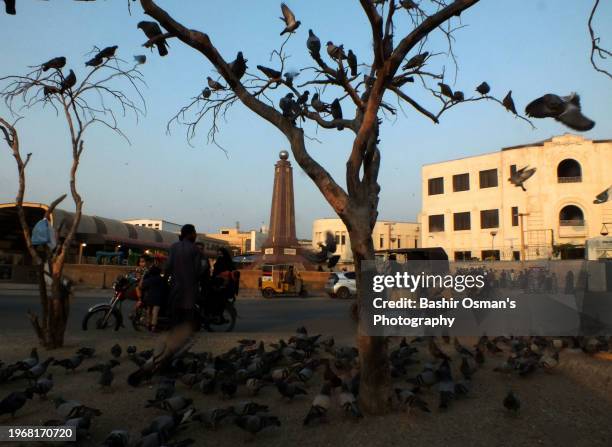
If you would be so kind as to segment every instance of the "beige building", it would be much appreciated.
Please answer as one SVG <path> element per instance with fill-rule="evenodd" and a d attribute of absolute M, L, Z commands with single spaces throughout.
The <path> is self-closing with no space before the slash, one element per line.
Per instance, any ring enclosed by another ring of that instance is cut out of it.
<path fill-rule="evenodd" d="M 261 251 L 261 247 L 267 238 L 268 235 L 263 226 L 260 230 L 241 231 L 238 226 L 234 228 L 221 228 L 218 233 L 206 233 L 206 236 L 209 237 L 225 241 L 229 244 L 232 249 L 234 255 L 257 252 Z"/>
<path fill-rule="evenodd" d="M 612 202 L 598 205 L 593 204 L 594 197 L 612 184 L 612 140 L 589 140 L 577 135 L 565 134 L 534 144 L 510 147 L 491 153 L 422 166 L 422 211 L 419 217 L 422 227 L 422 243 L 424 247 L 442 246 L 447 252 L 450 258 L 457 260 L 494 258 L 504 260 L 553 258 L 559 256 L 559 246 L 563 247 L 562 257 L 582 257 L 585 239 L 601 235 L 606 226 L 612 229 Z M 525 182 L 526 192 L 507 181 L 512 171 L 527 166 L 538 168 L 535 174 Z"/>
<path fill-rule="evenodd" d="M 121 221 L 124 223 L 131 224 L 135 226 L 141 227 L 145 227 L 154 229 L 162 231 L 166 231 L 174 233 L 180 233 L 181 229 L 181 225 L 175 223 L 160 219 L 132 219 Z"/>
<path fill-rule="evenodd" d="M 421 242 L 419 224 L 412 222 L 388 221 L 377 221 L 372 234 L 374 246 L 375 250 L 394 248 L 415 248 L 421 246 Z M 314 220 L 312 230 L 312 247 L 318 250 L 318 244 L 325 241 L 326 234 L 328 231 L 335 235 L 337 245 L 337 249 L 335 253 L 341 255 L 339 263 L 352 263 L 353 259 L 348 232 L 344 224 L 340 218 L 323 218 Z"/>

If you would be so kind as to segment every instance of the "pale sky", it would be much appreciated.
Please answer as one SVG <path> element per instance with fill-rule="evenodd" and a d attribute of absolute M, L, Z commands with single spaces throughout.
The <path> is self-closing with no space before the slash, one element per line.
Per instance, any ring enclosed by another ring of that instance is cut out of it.
<path fill-rule="evenodd" d="M 136 24 L 145 18 L 137 2 L 132 4 L 132 16 L 128 15 L 124 1 L 62 2 L 19 1 L 17 16 L 0 15 L 0 36 L 3 52 L 0 76 L 25 73 L 28 67 L 62 54 L 68 58 L 68 66 L 83 74 L 85 55 L 93 46 L 119 45 L 118 55 L 130 61 L 133 54 L 147 54 L 148 62 L 141 68 L 148 86 L 143 91 L 149 113 L 137 123 L 131 116 L 121 120 L 121 127 L 131 140 L 131 145 L 102 128 L 90 132 L 78 179 L 86 213 L 117 219 L 156 217 L 180 223 L 194 223 L 200 231 L 213 232 L 238 221 L 245 230 L 268 223 L 273 171 L 280 150 L 289 148 L 281 133 L 240 105 L 230 112 L 218 138 L 228 154 L 205 142 L 209 123 L 205 120 L 191 146 L 186 143 L 184 126 L 173 126 L 171 135 L 165 132 L 167 120 L 203 88 L 206 76 L 215 75 L 209 63 L 199 54 L 177 41 L 170 41 L 170 54 L 164 59 L 139 46 L 145 41 Z M 452 66 L 444 56 L 437 56 L 431 68 L 446 64 L 447 82 L 468 94 L 484 79 L 492 86 L 492 93 L 501 98 L 511 89 L 518 110 L 543 93 L 568 94 L 574 90 L 581 95 L 584 113 L 597 122 L 594 129 L 581 135 L 594 139 L 612 139 L 612 80 L 592 70 L 589 59 L 590 43 L 586 24 L 592 1 L 558 0 L 531 0 L 511 1 L 484 0 L 461 16 L 466 27 L 456 32 L 455 52 L 460 63 L 456 84 Z M 380 219 L 415 220 L 420 208 L 420 168 L 423 164 L 494 151 L 502 147 L 538 141 L 568 131 L 553 120 L 537 121 L 535 131 L 494 104 L 482 102 L 454 107 L 437 126 L 405 105 L 395 120 L 385 122 L 381 131 Z M 276 66 L 268 60 L 270 51 L 281 44 L 280 2 L 235 0 L 230 8 L 227 1 L 166 0 L 158 2 L 188 27 L 206 31 L 228 61 L 240 50 L 244 52 L 251 73 L 257 64 Z M 34 153 L 28 172 L 27 201 L 47 202 L 68 190 L 69 149 L 66 125 L 51 109 L 29 111 L 18 124 L 23 152 Z M 359 59 L 369 63 L 370 31 L 360 7 L 354 1 L 292 0 L 287 2 L 303 23 L 286 48 L 292 56 L 288 66 L 296 68 L 309 64 L 304 42 L 311 27 L 324 43 L 329 39 L 353 49 Z M 322 142 L 308 141 L 308 150 L 343 185 L 345 164 L 352 143 L 349 132 L 323 131 L 310 125 L 306 133 Z M 312 219 L 334 215 L 310 179 L 294 164 L 296 215 L 299 237 L 310 237 Z M 14 200 L 16 189 L 15 164 L 4 143 L 0 151 L 0 203 Z M 602 2 L 596 22 L 604 46 L 612 47 L 612 2 Z M 399 12 L 396 21 L 396 37 L 410 30 L 410 21 Z M 444 40 L 433 37 L 434 51 L 445 51 Z M 7 108 L 0 104 L 0 116 L 10 118 Z M 345 115 L 352 114 L 346 101 Z M 332 94 L 322 97 L 331 103 Z"/>

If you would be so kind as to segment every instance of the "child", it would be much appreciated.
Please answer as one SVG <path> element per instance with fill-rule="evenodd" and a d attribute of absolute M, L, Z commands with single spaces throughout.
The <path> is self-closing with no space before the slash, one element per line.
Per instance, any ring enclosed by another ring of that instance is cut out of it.
<path fill-rule="evenodd" d="M 142 282 L 143 300 L 144 304 L 147 308 L 147 322 L 149 330 L 153 332 L 157 332 L 157 324 L 160 308 L 163 304 L 166 298 L 167 290 L 167 284 L 165 279 L 161 275 L 161 269 L 157 266 L 153 265 L 144 276 Z"/>

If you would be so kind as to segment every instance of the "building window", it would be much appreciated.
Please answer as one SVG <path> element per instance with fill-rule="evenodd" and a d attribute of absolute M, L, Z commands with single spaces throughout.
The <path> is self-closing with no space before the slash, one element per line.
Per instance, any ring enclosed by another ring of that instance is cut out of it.
<path fill-rule="evenodd" d="M 516 261 L 520 261 L 520 251 L 514 251 L 512 252 L 513 260 Z"/>
<path fill-rule="evenodd" d="M 460 212 L 453 214 L 454 226 L 454 231 L 465 230 L 470 230 L 471 228 L 470 212 Z"/>
<path fill-rule="evenodd" d="M 469 186 L 469 173 L 465 173 L 461 174 L 453 175 L 453 192 L 467 191 L 470 189 Z"/>
<path fill-rule="evenodd" d="M 339 245 L 340 243 L 340 232 L 335 232 L 335 241 L 336 245 Z"/>
<path fill-rule="evenodd" d="M 437 178 L 433 178 L 428 180 L 428 195 L 434 195 L 443 194 L 444 192 L 444 186 L 443 177 L 439 177 Z"/>
<path fill-rule="evenodd" d="M 229 235 L 229 230 L 223 230 L 222 229 L 221 234 L 225 235 Z"/>
<path fill-rule="evenodd" d="M 481 253 L 481 259 L 484 261 L 490 260 L 494 260 L 499 261 L 500 259 L 500 251 L 498 250 L 482 250 Z"/>
<path fill-rule="evenodd" d="M 518 226 L 519 224 L 519 217 L 518 206 L 517 208 L 516 206 L 511 208 L 511 220 L 512 226 Z"/>
<path fill-rule="evenodd" d="M 454 257 L 455 261 L 467 261 L 471 260 L 471 251 L 455 251 L 454 253 Z"/>
<path fill-rule="evenodd" d="M 479 171 L 479 177 L 480 189 L 485 188 L 496 187 L 498 186 L 498 182 L 497 169 L 491 169 L 487 170 Z"/>
<path fill-rule="evenodd" d="M 445 215 L 442 214 L 438 215 L 430 215 L 429 218 L 429 232 L 443 232 L 444 230 L 444 216 Z"/>
<path fill-rule="evenodd" d="M 346 237 L 345 233 L 342 233 L 341 236 L 341 244 L 344 245 L 346 244 Z"/>
<path fill-rule="evenodd" d="M 511 164 L 513 165 L 510 165 L 510 176 L 514 175 L 516 173 L 517 169 L 516 165 L 515 164 Z"/>
<path fill-rule="evenodd" d="M 402 238 L 398 237 L 397 242 L 397 248 L 401 248 L 401 239 Z"/>
<path fill-rule="evenodd" d="M 565 159 L 558 164 L 557 171 L 558 183 L 574 183 L 582 181 L 581 165 L 575 160 L 571 159 Z"/>
<path fill-rule="evenodd" d="M 497 208 L 492 210 L 480 210 L 481 229 L 492 228 L 499 228 L 499 216 Z"/>
<path fill-rule="evenodd" d="M 585 226 L 584 216 L 582 210 L 578 207 L 574 205 L 568 205 L 561 209 L 559 216 L 559 226 Z"/>
<path fill-rule="evenodd" d="M 384 235 L 382 234 L 380 234 L 379 241 L 379 248 L 383 248 L 384 242 Z"/>

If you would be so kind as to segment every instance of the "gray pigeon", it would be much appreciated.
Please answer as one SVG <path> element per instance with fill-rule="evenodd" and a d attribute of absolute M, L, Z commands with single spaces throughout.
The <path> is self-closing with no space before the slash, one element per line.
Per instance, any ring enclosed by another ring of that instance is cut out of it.
<path fill-rule="evenodd" d="M 70 371 L 74 373 L 76 368 L 81 365 L 81 364 L 85 356 L 78 354 L 70 358 L 59 360 L 54 361 L 52 365 L 57 365 L 63 367 L 66 371 L 66 372 Z"/>
<path fill-rule="evenodd" d="M 129 433 L 125 430 L 112 430 L 109 434 L 105 439 L 102 444 L 103 447 L 128 447 L 129 445 L 130 437 Z"/>
<path fill-rule="evenodd" d="M 136 63 L 141 65 L 146 63 L 146 55 L 134 55 L 133 58 Z"/>
<path fill-rule="evenodd" d="M 271 68 L 260 65 L 257 65 L 257 68 L 267 77 L 272 80 L 276 80 L 281 79 L 282 75 L 283 74 L 279 71 L 275 70 Z"/>
<path fill-rule="evenodd" d="M 526 188 L 524 186 L 524 182 L 528 180 L 536 172 L 536 168 L 532 168 L 528 169 L 528 165 L 524 167 L 519 169 L 512 173 L 509 179 L 508 178 L 509 182 L 513 184 L 517 187 L 521 187 L 522 191 L 526 191 Z"/>
<path fill-rule="evenodd" d="M 221 90 L 225 89 L 225 88 L 222 84 L 217 81 L 213 80 L 212 78 L 208 76 L 207 79 L 208 86 L 214 91 Z"/>
<path fill-rule="evenodd" d="M 16 412 L 25 405 L 25 404 L 29 398 L 30 400 L 33 396 L 32 390 L 30 388 L 24 392 L 14 392 L 10 393 L 7 397 L 0 401 L 0 415 L 7 414 L 11 414 L 13 418 Z"/>
<path fill-rule="evenodd" d="M 453 99 L 454 95 L 452 90 L 451 87 L 444 83 L 438 83 L 439 87 L 440 85 L 440 90 L 441 94 L 451 99 Z"/>
<path fill-rule="evenodd" d="M 546 94 L 528 104 L 525 109 L 527 115 L 534 118 L 553 118 L 571 129 L 578 131 L 588 131 L 594 127 L 595 122 L 583 115 L 581 111 L 580 98 L 576 93 L 571 93 L 570 95 L 562 97 L 554 94 Z"/>
<path fill-rule="evenodd" d="M 347 59 L 347 57 L 344 51 L 343 45 L 338 46 L 334 45 L 332 41 L 328 41 L 326 45 L 328 55 L 333 59 L 339 62 L 339 61 Z"/>
<path fill-rule="evenodd" d="M 47 71 L 50 69 L 60 69 L 64 67 L 66 63 L 66 58 L 64 57 L 55 57 L 46 62 L 41 65 L 41 67 L 43 71 Z"/>
<path fill-rule="evenodd" d="M 262 430 L 267 427 L 274 426 L 281 426 L 280 420 L 276 416 L 261 415 L 248 415 L 246 416 L 240 416 L 235 419 L 235 424 L 242 429 L 248 432 L 253 436 Z"/>
<path fill-rule="evenodd" d="M 311 103 L 311 105 L 315 111 L 321 113 L 327 112 L 331 111 L 329 105 L 320 100 L 319 93 L 315 93 L 312 98 Z"/>
<path fill-rule="evenodd" d="M 33 393 L 39 395 L 42 399 L 46 398 L 48 392 L 52 389 L 54 384 L 52 375 L 48 374 L 47 376 L 39 379 L 36 382 L 31 388 Z"/>
<path fill-rule="evenodd" d="M 246 63 L 248 60 L 244 58 L 242 51 L 239 51 L 235 60 L 229 63 L 229 67 L 233 74 L 239 79 L 243 77 L 246 72 L 247 67 Z"/>
<path fill-rule="evenodd" d="M 349 48 L 349 51 L 347 57 L 347 62 L 349 66 L 351 74 L 352 78 L 353 77 L 357 76 L 357 59 L 355 54 Z"/>
<path fill-rule="evenodd" d="M 316 395 L 313 401 L 310 409 L 308 413 L 303 422 L 303 425 L 308 425 L 315 420 L 324 421 L 328 410 L 331 405 L 331 387 L 329 383 L 325 383 L 322 388 L 319 394 Z"/>
<path fill-rule="evenodd" d="M 292 33 L 300 26 L 301 22 L 296 20 L 296 18 L 293 13 L 285 3 L 281 3 L 281 9 L 283 16 L 281 18 L 285 23 L 286 26 L 280 34 L 281 36 L 287 33 Z"/>
<path fill-rule="evenodd" d="M 185 409 L 193 403 L 193 399 L 185 397 L 178 395 L 167 398 L 161 401 L 150 400 L 145 406 L 145 408 L 152 407 L 160 409 L 173 413 L 175 413 Z"/>
<path fill-rule="evenodd" d="M 156 22 L 146 21 L 142 21 L 138 23 L 137 27 L 143 31 L 146 37 L 150 39 L 154 38 L 163 34 L 161 29 Z M 160 56 L 164 56 L 168 54 L 167 43 L 165 39 L 160 39 L 156 40 L 155 45 L 157 48 Z"/>
<path fill-rule="evenodd" d="M 612 185 L 596 196 L 596 199 L 592 202 L 595 204 L 601 204 L 606 202 L 612 200 Z"/>
<path fill-rule="evenodd" d="M 411 58 L 407 62 L 401 69 L 406 70 L 418 68 L 422 66 L 425 62 L 428 56 L 429 56 L 429 52 L 425 52 L 416 55 Z"/>
<path fill-rule="evenodd" d="M 321 47 L 321 42 L 319 38 L 315 35 L 311 29 L 309 29 L 309 36 L 306 43 L 308 49 L 313 56 L 318 55 L 319 55 Z"/>

